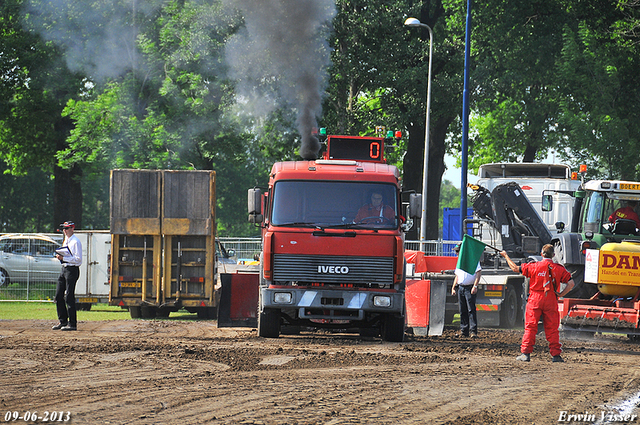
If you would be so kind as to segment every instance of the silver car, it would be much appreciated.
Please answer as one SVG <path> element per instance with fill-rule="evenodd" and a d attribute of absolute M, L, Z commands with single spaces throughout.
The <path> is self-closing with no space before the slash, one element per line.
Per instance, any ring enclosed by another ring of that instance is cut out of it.
<path fill-rule="evenodd" d="M 55 250 L 61 245 L 49 236 L 34 234 L 8 234 L 0 237 L 0 287 L 7 285 L 11 282 L 57 282 L 61 269 L 61 262 L 54 256 Z"/>

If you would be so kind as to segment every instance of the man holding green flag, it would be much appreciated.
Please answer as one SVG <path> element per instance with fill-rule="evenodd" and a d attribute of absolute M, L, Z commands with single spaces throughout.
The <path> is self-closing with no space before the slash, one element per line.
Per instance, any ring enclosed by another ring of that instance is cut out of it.
<path fill-rule="evenodd" d="M 465 234 L 461 246 L 453 249 L 458 253 L 458 261 L 456 266 L 454 282 L 452 288 L 452 295 L 456 295 L 456 289 L 458 288 L 458 296 L 460 319 L 460 336 L 476 338 L 478 333 L 477 328 L 476 298 L 477 290 L 477 286 L 482 273 L 479 261 L 483 252 L 485 247 L 484 243 Z"/>

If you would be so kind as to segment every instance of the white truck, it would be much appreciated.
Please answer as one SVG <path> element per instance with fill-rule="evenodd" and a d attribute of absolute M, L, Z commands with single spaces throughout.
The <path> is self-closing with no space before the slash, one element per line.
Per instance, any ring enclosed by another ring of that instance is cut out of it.
<path fill-rule="evenodd" d="M 474 237 L 496 248 L 506 250 L 515 261 L 524 261 L 530 256 L 538 256 L 543 243 L 549 243 L 563 228 L 562 223 L 567 226 L 571 223 L 574 198 L 569 194 L 577 189 L 581 183 L 567 165 L 534 163 L 493 163 L 482 165 L 479 169 L 477 183 L 468 185 L 473 189 L 472 202 L 474 218 L 465 222 L 472 224 Z M 527 281 L 520 275 L 513 273 L 494 250 L 486 249 L 481 261 L 483 272 L 478 291 L 477 304 L 479 325 L 487 326 L 513 327 L 522 322 L 524 307 L 526 303 Z M 446 321 L 450 322 L 458 310 L 457 297 L 447 295 Z M 542 211 L 543 191 L 553 193 L 554 211 Z"/>

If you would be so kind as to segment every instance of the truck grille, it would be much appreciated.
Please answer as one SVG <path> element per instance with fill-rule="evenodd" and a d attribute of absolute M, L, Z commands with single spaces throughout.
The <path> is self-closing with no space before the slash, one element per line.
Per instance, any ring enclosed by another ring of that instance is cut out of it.
<path fill-rule="evenodd" d="M 350 283 L 358 285 L 369 284 L 376 284 L 387 285 L 393 283 L 393 257 L 361 257 L 297 255 L 276 254 L 274 257 L 273 274 L 274 281 L 291 281 L 311 283 Z"/>

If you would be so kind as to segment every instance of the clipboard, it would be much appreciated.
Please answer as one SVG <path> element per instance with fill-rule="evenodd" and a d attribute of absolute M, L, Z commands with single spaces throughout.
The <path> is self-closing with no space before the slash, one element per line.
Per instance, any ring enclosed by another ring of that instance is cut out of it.
<path fill-rule="evenodd" d="M 55 253 L 64 257 L 72 256 L 72 254 L 68 246 L 64 246 L 55 250 Z"/>

